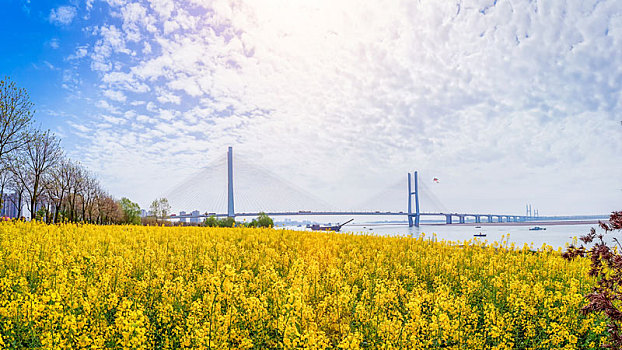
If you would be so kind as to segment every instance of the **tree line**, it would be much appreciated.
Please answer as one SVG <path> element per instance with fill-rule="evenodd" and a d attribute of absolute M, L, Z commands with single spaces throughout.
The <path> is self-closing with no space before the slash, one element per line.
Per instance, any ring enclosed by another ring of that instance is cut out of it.
<path fill-rule="evenodd" d="M 60 145 L 60 138 L 48 130 L 40 130 L 34 124 L 34 105 L 30 100 L 28 92 L 18 86 L 6 76 L 0 83 L 0 209 L 9 205 L 16 209 L 17 218 L 28 215 L 31 219 L 38 219 L 51 224 L 64 221 L 104 224 L 121 223 L 140 223 L 140 207 L 125 197 L 120 201 L 115 200 L 101 185 L 93 173 L 78 162 L 67 157 Z"/>

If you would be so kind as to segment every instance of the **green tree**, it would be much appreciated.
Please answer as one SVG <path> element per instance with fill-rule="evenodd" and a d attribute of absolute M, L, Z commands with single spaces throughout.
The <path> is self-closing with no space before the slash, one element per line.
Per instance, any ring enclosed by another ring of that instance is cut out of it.
<path fill-rule="evenodd" d="M 270 228 L 274 226 L 274 222 L 273 221 L 268 215 L 263 212 L 260 212 L 258 217 L 256 218 L 258 219 L 253 219 L 249 226 L 252 227 L 263 227 Z"/>
<path fill-rule="evenodd" d="M 234 227 L 236 223 L 234 218 L 232 217 L 228 217 L 221 219 L 218 221 L 219 227 Z"/>
<path fill-rule="evenodd" d="M 140 206 L 136 203 L 132 202 L 129 198 L 124 197 L 119 201 L 119 205 L 120 205 L 124 214 L 123 220 L 125 223 L 138 225 L 141 224 L 140 211 L 141 213 Z"/>
<path fill-rule="evenodd" d="M 257 220 L 257 226 L 260 227 L 266 227 L 270 228 L 274 226 L 274 223 L 272 218 L 271 218 L 266 214 L 262 212 L 261 212 L 258 217 Z"/>
<path fill-rule="evenodd" d="M 204 224 L 204 226 L 209 227 L 218 227 L 219 225 L 219 220 L 213 215 L 205 219 Z"/>
<path fill-rule="evenodd" d="M 169 203 L 167 199 L 165 198 L 160 198 L 153 201 L 150 207 L 150 210 L 152 214 L 155 218 L 156 219 L 156 223 L 158 223 L 158 218 L 165 219 L 167 218 L 170 212 L 171 208 Z"/>

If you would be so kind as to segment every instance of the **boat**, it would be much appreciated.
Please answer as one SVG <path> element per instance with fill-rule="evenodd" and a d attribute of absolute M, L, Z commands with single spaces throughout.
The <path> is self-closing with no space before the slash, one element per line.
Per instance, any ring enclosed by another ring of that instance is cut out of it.
<path fill-rule="evenodd" d="M 534 231 L 545 230 L 547 229 L 542 227 L 536 226 L 534 227 L 529 228 L 530 231 Z"/>
<path fill-rule="evenodd" d="M 333 231 L 337 232 L 340 231 L 341 227 L 354 220 L 355 219 L 351 219 L 351 220 L 345 222 L 341 224 L 333 225 L 326 225 L 326 226 L 318 224 L 314 224 L 310 226 L 311 230 L 316 231 Z"/>
<path fill-rule="evenodd" d="M 475 226 L 475 228 L 481 228 L 481 226 Z"/>
<path fill-rule="evenodd" d="M 477 234 L 474 234 L 474 237 L 486 237 L 486 234 L 485 233 L 481 233 L 481 232 Z"/>

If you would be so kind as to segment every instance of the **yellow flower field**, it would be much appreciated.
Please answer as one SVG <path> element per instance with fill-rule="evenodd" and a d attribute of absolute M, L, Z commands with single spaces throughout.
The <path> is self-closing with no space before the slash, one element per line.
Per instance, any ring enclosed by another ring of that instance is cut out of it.
<path fill-rule="evenodd" d="M 160 227 L 72 225 L 49 226 L 37 223 L 0 223 L 0 347 L 164 349 L 199 348 L 272 348 L 357 349 L 361 348 L 548 349 L 598 348 L 605 334 L 605 321 L 592 315 L 584 316 L 578 312 L 594 281 L 586 277 L 590 262 L 582 258 L 571 263 L 562 259 L 559 253 L 543 246 L 538 253 L 497 243 L 489 246 L 473 241 L 456 244 L 413 238 L 236 228 Z"/>

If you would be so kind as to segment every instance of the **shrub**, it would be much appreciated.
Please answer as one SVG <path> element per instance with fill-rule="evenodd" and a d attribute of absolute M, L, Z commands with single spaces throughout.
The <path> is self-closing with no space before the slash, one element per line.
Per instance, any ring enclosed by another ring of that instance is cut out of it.
<path fill-rule="evenodd" d="M 604 313 L 608 320 L 607 328 L 609 335 L 609 344 L 605 344 L 605 348 L 622 349 L 622 336 L 619 331 L 622 319 L 622 312 L 619 307 L 622 299 L 622 291 L 618 290 L 622 282 L 622 257 L 620 253 L 621 245 L 617 238 L 613 236 L 613 240 L 617 245 L 616 249 L 612 249 L 606 244 L 602 233 L 597 234 L 593 227 L 589 233 L 579 239 L 586 244 L 596 241 L 592 248 L 588 250 L 582 245 L 578 248 L 571 245 L 563 255 L 563 257 L 572 261 L 575 257 L 588 255 L 591 260 L 591 268 L 588 274 L 597 278 L 597 283 L 586 297 L 588 304 L 581 309 L 583 314 L 595 313 Z M 622 211 L 612 213 L 608 223 L 599 222 L 599 226 L 608 234 L 622 229 Z"/>

